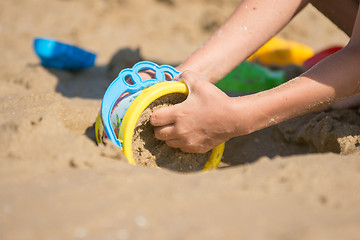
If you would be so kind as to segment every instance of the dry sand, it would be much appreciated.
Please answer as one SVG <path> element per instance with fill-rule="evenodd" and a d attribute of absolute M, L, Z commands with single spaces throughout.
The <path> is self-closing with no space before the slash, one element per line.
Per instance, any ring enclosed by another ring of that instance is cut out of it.
<path fill-rule="evenodd" d="M 97 147 L 94 141 L 93 124 L 99 109 L 102 95 L 115 74 L 124 66 L 143 59 L 172 64 L 180 62 L 203 42 L 209 35 L 233 10 L 238 1 L 174 0 L 141 1 L 129 0 L 1 0 L 0 5 L 0 218 L 0 239 L 360 239 L 360 168 L 359 141 L 360 127 L 358 110 L 331 111 L 306 116 L 228 142 L 221 168 L 208 173 L 180 174 L 166 170 L 132 166 L 127 163 L 121 152 L 111 145 Z M 51 37 L 76 44 L 99 53 L 96 66 L 87 70 L 73 73 L 42 68 L 31 47 L 33 36 Z M 345 44 L 349 39 L 312 8 L 308 9 L 279 35 L 310 45 L 317 51 L 334 44 Z"/>

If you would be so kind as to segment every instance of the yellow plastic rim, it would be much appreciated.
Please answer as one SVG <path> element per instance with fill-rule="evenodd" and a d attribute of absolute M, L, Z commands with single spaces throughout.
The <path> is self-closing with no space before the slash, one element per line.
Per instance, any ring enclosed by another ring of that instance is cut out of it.
<path fill-rule="evenodd" d="M 124 154 L 127 158 L 129 163 L 133 165 L 137 165 L 133 157 L 132 147 L 132 143 L 133 135 L 135 128 L 137 122 L 142 113 L 152 102 L 161 97 L 173 93 L 179 93 L 188 94 L 188 89 L 185 83 L 173 81 L 166 82 L 161 82 L 150 87 L 146 89 L 135 99 L 126 112 L 122 121 L 119 134 L 119 138 L 123 143 L 123 150 Z M 209 159 L 204 166 L 203 170 L 216 169 L 221 160 L 223 153 L 225 144 L 223 143 L 213 149 L 211 155 Z"/>

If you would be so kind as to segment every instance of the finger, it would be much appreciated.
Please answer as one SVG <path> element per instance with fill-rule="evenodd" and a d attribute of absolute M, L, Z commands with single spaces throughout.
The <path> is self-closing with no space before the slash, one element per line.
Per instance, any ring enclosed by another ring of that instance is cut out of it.
<path fill-rule="evenodd" d="M 187 153 L 197 153 L 197 152 L 194 148 L 186 146 L 184 147 L 179 147 L 180 150 Z"/>
<path fill-rule="evenodd" d="M 176 138 L 175 133 L 175 127 L 172 123 L 171 125 L 169 125 L 157 127 L 154 128 L 154 134 L 157 139 L 165 141 L 166 140 L 168 140 Z"/>
<path fill-rule="evenodd" d="M 184 152 L 191 153 L 205 153 L 209 151 L 209 149 L 204 147 L 194 146 L 182 146 L 184 147 L 179 147 L 180 150 Z"/>
<path fill-rule="evenodd" d="M 160 126 L 169 125 L 175 123 L 176 117 L 175 115 L 176 111 L 176 107 L 174 106 L 170 106 L 168 107 L 163 107 L 154 111 L 151 116 L 150 119 L 150 123 L 154 126 Z"/>
<path fill-rule="evenodd" d="M 177 148 L 184 152 L 189 153 L 205 153 L 212 149 L 206 146 L 192 145 L 187 144 L 182 140 L 178 138 L 174 138 L 176 139 L 170 139 L 165 141 L 168 146 L 173 148 Z"/>
<path fill-rule="evenodd" d="M 175 148 L 179 148 L 183 146 L 182 142 L 178 139 L 168 139 L 170 140 L 166 140 L 165 143 L 170 147 Z"/>

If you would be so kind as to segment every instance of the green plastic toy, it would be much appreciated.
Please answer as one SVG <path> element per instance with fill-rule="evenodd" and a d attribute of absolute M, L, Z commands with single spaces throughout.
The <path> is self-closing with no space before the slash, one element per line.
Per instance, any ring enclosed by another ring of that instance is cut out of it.
<path fill-rule="evenodd" d="M 271 70 L 258 64 L 245 61 L 239 65 L 219 82 L 214 84 L 223 91 L 227 92 L 240 93 L 253 93 L 270 89 L 279 85 L 286 81 L 286 76 L 284 71 L 280 70 Z"/>

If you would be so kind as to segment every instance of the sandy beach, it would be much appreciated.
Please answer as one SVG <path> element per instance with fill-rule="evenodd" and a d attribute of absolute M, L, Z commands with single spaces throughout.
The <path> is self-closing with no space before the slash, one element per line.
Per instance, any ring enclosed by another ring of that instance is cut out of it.
<path fill-rule="evenodd" d="M 326 111 L 309 114 L 227 142 L 222 163 L 217 170 L 187 174 L 161 169 L 152 169 L 128 164 L 121 151 L 112 145 L 97 146 L 94 139 L 94 123 L 100 107 L 102 97 L 107 87 L 122 68 L 130 66 L 142 59 L 176 66 L 205 41 L 210 35 L 234 10 L 239 1 L 229 0 L 214 1 L 208 0 L 154 0 L 148 1 L 132 0 L 1 0 L 0 8 L 0 240 L 35 239 L 107 239 L 264 239 L 275 240 L 360 239 L 360 108 Z M 334 45 L 346 45 L 348 37 L 310 5 L 279 33 L 281 37 L 308 45 L 316 52 Z M 96 66 L 85 70 L 74 72 L 43 68 L 32 48 L 33 37 L 52 37 L 97 53 Z"/>

